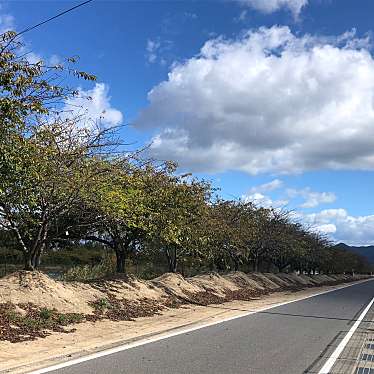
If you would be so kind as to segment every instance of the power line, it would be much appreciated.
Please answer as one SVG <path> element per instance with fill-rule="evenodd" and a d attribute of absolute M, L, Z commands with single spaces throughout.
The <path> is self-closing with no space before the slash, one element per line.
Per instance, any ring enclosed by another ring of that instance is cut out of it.
<path fill-rule="evenodd" d="M 29 27 L 21 31 L 16 35 L 17 37 L 23 34 L 41 26 L 55 19 L 72 11 L 89 3 L 93 1 L 94 0 L 88 0 L 83 2 L 60 13 L 43 21 L 39 23 Z"/>

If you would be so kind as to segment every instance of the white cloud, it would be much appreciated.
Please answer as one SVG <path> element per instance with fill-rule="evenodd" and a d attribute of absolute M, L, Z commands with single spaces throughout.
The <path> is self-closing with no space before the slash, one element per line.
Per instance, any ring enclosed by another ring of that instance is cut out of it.
<path fill-rule="evenodd" d="M 320 192 L 312 191 L 310 187 L 306 187 L 301 189 L 288 188 L 283 191 L 284 184 L 282 180 L 278 179 L 275 179 L 271 181 L 257 186 L 252 187 L 244 197 L 246 199 L 252 201 L 257 200 L 261 201 L 261 206 L 271 206 L 275 202 L 279 206 L 284 206 L 294 199 L 301 197 L 304 201 L 298 206 L 301 208 L 314 208 L 322 204 L 333 203 L 336 199 L 336 195 L 331 192 Z M 269 196 L 263 195 L 263 193 L 274 191 L 282 189 L 281 193 L 287 198 L 285 198 L 273 201 Z"/>
<path fill-rule="evenodd" d="M 321 204 L 325 204 L 332 203 L 336 201 L 336 195 L 331 192 L 320 192 L 312 191 L 310 187 L 306 187 L 301 189 L 287 188 L 283 193 L 288 199 L 278 200 L 285 203 L 284 205 L 288 204 L 289 199 L 294 199 L 300 197 L 305 201 L 298 206 L 301 208 L 315 208 Z M 246 195 L 247 198 L 254 198 L 259 193 L 261 200 L 266 198 L 269 202 L 271 201 L 270 197 L 261 195 L 263 193 L 270 192 L 276 190 L 278 190 L 284 187 L 283 181 L 279 179 L 275 179 L 271 181 L 260 185 L 255 186 L 250 189 Z"/>
<path fill-rule="evenodd" d="M 299 36 L 292 34 L 288 27 L 273 27 L 253 30 L 236 40 L 226 40 L 219 38 L 206 42 L 199 55 L 182 63 L 173 65 L 167 80 L 154 87 L 148 94 L 150 104 L 141 114 L 137 122 L 140 128 L 157 128 L 151 151 L 154 157 L 162 159 L 176 159 L 182 167 L 193 171 L 216 172 L 228 170 L 241 170 L 252 174 L 265 173 L 292 173 L 318 169 L 349 169 L 374 170 L 374 60 L 366 48 L 367 42 L 356 38 L 353 31 L 338 37 L 317 38 L 309 35 Z"/>
<path fill-rule="evenodd" d="M 234 18 L 234 22 L 242 22 L 246 20 L 248 15 L 248 10 L 246 9 L 240 12 L 239 16 Z"/>
<path fill-rule="evenodd" d="M 38 62 L 43 60 L 43 58 L 38 54 L 31 51 L 27 51 L 27 49 L 26 47 L 22 47 L 21 49 L 24 53 L 25 58 L 27 59 L 29 63 L 34 64 Z"/>
<path fill-rule="evenodd" d="M 346 209 L 326 209 L 316 213 L 307 214 L 301 211 L 295 211 L 291 212 L 294 219 L 304 223 L 313 230 L 318 231 L 327 235 L 335 242 L 343 242 L 349 245 L 374 245 L 374 215 L 360 216 L 355 216 L 349 215 Z M 290 202 L 285 199 L 274 199 L 256 191 L 255 193 L 242 196 L 242 200 L 253 202 L 258 206 L 269 208 L 285 208 Z"/>
<path fill-rule="evenodd" d="M 327 234 L 331 234 L 335 233 L 337 229 L 335 225 L 333 224 L 325 224 L 317 226 L 316 225 L 316 229 L 320 232 Z"/>
<path fill-rule="evenodd" d="M 164 40 L 160 38 L 155 38 L 157 39 L 148 39 L 147 41 L 146 48 L 146 52 L 145 56 L 147 61 L 149 64 L 160 63 L 161 65 L 165 65 L 166 63 L 166 57 L 168 53 L 172 47 L 173 43 L 169 40 Z"/>
<path fill-rule="evenodd" d="M 344 242 L 350 245 L 370 245 L 374 244 L 374 215 L 360 216 L 351 216 L 345 209 L 339 208 L 337 209 L 326 209 L 313 213 L 307 213 L 303 210 L 291 211 L 290 213 L 294 220 L 304 223 L 312 229 L 326 234 L 333 240 L 337 242 Z M 257 206 L 279 208 L 284 208 L 293 204 L 293 200 L 301 196 L 305 201 L 298 207 L 303 208 L 308 208 L 315 207 L 321 204 L 332 203 L 337 199 L 334 193 L 318 192 L 313 191 L 308 187 L 300 189 L 293 189 L 287 188 L 280 191 L 281 195 L 276 198 L 267 195 L 265 192 L 269 192 L 283 188 L 284 184 L 281 180 L 275 179 L 268 183 L 257 186 L 251 188 L 247 194 L 242 196 L 242 200 L 254 202 Z"/>
<path fill-rule="evenodd" d="M 275 179 L 269 182 L 256 186 L 255 186 L 250 189 L 250 193 L 252 194 L 258 192 L 267 192 L 275 190 L 280 188 L 283 187 L 283 183 L 282 181 L 278 179 Z"/>
<path fill-rule="evenodd" d="M 185 11 L 184 16 L 188 19 L 196 20 L 198 17 L 199 16 L 195 13 L 191 12 L 186 12 Z"/>
<path fill-rule="evenodd" d="M 14 18 L 12 15 L 6 14 L 0 14 L 0 34 L 1 34 L 7 31 L 14 30 L 15 26 L 14 22 Z M 0 9 L 1 11 L 1 7 Z"/>
<path fill-rule="evenodd" d="M 344 242 L 351 245 L 369 245 L 374 243 L 374 215 L 360 216 L 352 216 L 344 209 L 327 209 L 316 213 L 304 215 L 302 219 L 306 222 L 314 226 L 315 228 L 332 235 L 332 237 L 335 241 Z"/>
<path fill-rule="evenodd" d="M 294 17 L 298 17 L 303 7 L 308 4 L 308 0 L 238 0 L 243 4 L 252 7 L 252 8 L 264 13 L 271 13 L 277 11 L 281 9 L 286 9 L 292 12 Z"/>
<path fill-rule="evenodd" d="M 299 196 L 306 200 L 299 206 L 302 208 L 312 208 L 316 207 L 321 204 L 325 204 L 332 203 L 336 201 L 336 195 L 331 192 L 318 192 L 312 191 L 309 187 L 302 189 L 287 189 L 287 195 L 292 198 Z"/>
<path fill-rule="evenodd" d="M 48 62 L 50 65 L 54 66 L 62 63 L 63 62 L 60 56 L 59 56 L 55 54 L 53 54 L 53 55 L 49 57 Z"/>
<path fill-rule="evenodd" d="M 255 192 L 250 194 L 242 196 L 242 199 L 247 202 L 253 202 L 255 205 L 267 208 L 280 208 L 284 207 L 288 204 L 288 200 L 273 200 L 268 196 L 261 194 L 263 193 L 257 192 Z"/>
<path fill-rule="evenodd" d="M 66 101 L 64 110 L 72 113 L 76 115 L 84 115 L 84 120 L 87 122 L 99 122 L 106 127 L 115 126 L 121 124 L 123 120 L 123 116 L 121 112 L 111 106 L 110 97 L 108 94 L 109 89 L 107 85 L 103 83 L 96 83 L 93 89 L 87 90 L 78 89 L 79 95 Z"/>
<path fill-rule="evenodd" d="M 160 46 L 160 42 L 149 39 L 147 41 L 146 49 L 147 55 L 146 53 L 147 61 L 150 63 L 155 63 L 157 59 L 157 50 L 158 50 Z"/>
<path fill-rule="evenodd" d="M 8 31 L 17 31 L 16 28 L 15 17 L 10 14 L 5 13 L 1 13 L 0 16 L 0 35 Z M 42 60 L 41 56 L 33 52 L 28 48 L 27 47 L 23 45 L 19 47 L 19 54 L 23 56 L 25 58 L 31 63 L 36 63 Z M 18 41 L 23 41 L 23 40 L 22 36 L 18 38 Z M 0 2 L 0 11 L 2 11 L 2 6 Z"/>

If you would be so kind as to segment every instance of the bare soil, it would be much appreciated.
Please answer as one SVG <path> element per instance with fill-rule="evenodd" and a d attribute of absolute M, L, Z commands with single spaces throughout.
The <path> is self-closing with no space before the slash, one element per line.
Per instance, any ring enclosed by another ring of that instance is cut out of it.
<path fill-rule="evenodd" d="M 311 277 L 291 274 L 265 274 L 257 273 L 247 274 L 240 272 L 221 275 L 215 273 L 196 276 L 191 278 L 184 278 L 179 274 L 165 274 L 150 281 L 146 281 L 134 278 L 105 280 L 87 283 L 55 281 L 41 272 L 32 272 L 20 271 L 0 279 L 0 339 L 15 343 L 45 337 L 53 332 L 74 332 L 65 327 L 74 323 L 107 319 L 114 321 L 130 321 L 140 317 L 150 317 L 168 308 L 177 308 L 182 305 L 191 304 L 206 306 L 213 304 L 219 304 L 235 300 L 249 301 L 271 292 L 294 291 L 317 285 L 331 285 L 352 280 L 352 277 L 342 275 L 336 276 L 319 275 Z"/>

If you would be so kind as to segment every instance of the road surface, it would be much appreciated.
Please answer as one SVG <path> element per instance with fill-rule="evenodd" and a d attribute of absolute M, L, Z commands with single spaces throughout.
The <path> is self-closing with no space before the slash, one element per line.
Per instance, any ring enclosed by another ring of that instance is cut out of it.
<path fill-rule="evenodd" d="M 310 298 L 274 308 L 265 311 L 165 339 L 60 369 L 51 371 L 56 374 L 91 374 L 95 373 L 126 374 L 174 374 L 178 373 L 189 374 L 213 373 L 258 374 L 287 374 L 318 373 L 336 346 L 336 341 L 342 340 L 368 305 L 374 296 L 374 281 L 358 284 Z"/>

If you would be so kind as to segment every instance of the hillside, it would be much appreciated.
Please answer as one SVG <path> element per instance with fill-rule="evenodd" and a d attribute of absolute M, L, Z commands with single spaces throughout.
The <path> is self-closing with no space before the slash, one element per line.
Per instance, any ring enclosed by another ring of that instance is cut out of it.
<path fill-rule="evenodd" d="M 354 253 L 356 253 L 364 257 L 372 264 L 374 264 L 374 245 L 372 246 L 351 246 L 347 245 L 344 243 L 340 243 L 335 246 L 338 248 L 350 251 Z"/>

